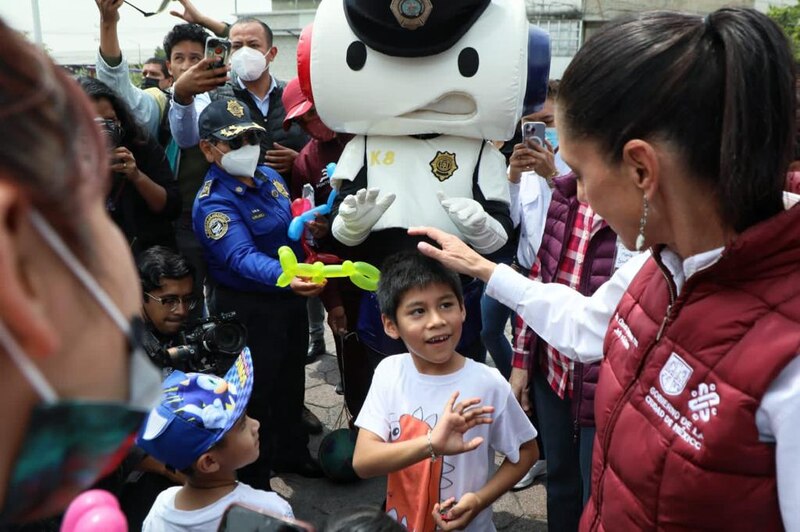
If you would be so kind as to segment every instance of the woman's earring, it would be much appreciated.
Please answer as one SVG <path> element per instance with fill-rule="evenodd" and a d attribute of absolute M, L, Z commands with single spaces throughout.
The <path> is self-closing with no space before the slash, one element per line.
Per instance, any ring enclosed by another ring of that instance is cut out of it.
<path fill-rule="evenodd" d="M 640 219 L 639 229 L 639 233 L 636 239 L 635 246 L 637 251 L 639 252 L 643 250 L 645 243 L 645 229 L 647 221 L 648 209 L 648 202 L 645 194 L 643 197 L 643 211 L 642 215 Z"/>

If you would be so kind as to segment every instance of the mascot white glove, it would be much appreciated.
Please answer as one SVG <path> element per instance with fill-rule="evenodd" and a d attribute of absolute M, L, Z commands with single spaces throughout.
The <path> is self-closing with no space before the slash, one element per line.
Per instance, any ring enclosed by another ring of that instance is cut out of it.
<path fill-rule="evenodd" d="M 390 194 L 378 200 L 380 190 L 376 188 L 359 190 L 355 195 L 348 195 L 340 204 L 338 214 L 332 224 L 331 232 L 338 241 L 348 246 L 354 246 L 363 242 L 373 227 L 387 209 L 391 206 L 395 199 L 395 194 Z"/>
<path fill-rule="evenodd" d="M 508 238 L 505 230 L 499 222 L 488 214 L 478 202 L 472 199 L 460 197 L 456 198 L 448 198 L 443 192 L 439 191 L 437 197 L 451 220 L 459 230 L 464 238 L 478 253 L 487 254 L 498 250 L 504 245 Z"/>

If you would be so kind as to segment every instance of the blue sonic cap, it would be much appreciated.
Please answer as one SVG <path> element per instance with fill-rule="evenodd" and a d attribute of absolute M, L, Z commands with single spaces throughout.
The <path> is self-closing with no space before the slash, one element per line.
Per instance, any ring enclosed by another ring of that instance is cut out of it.
<path fill-rule="evenodd" d="M 253 367 L 249 348 L 245 348 L 223 378 L 201 373 L 185 373 L 175 370 L 163 383 L 160 404 L 151 411 L 141 429 L 136 442 L 140 448 L 157 460 L 177 470 L 182 470 L 192 465 L 200 455 L 207 451 L 223 437 L 244 413 L 251 395 L 253 384 Z"/>

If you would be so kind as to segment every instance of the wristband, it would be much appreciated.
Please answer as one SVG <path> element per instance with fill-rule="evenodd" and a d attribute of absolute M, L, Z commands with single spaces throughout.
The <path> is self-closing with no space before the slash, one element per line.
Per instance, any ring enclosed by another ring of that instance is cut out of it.
<path fill-rule="evenodd" d="M 436 461 L 437 457 L 433 448 L 431 434 L 432 436 L 432 431 L 430 428 L 427 433 L 427 436 L 428 450 L 430 454 L 430 458 L 432 462 Z"/>

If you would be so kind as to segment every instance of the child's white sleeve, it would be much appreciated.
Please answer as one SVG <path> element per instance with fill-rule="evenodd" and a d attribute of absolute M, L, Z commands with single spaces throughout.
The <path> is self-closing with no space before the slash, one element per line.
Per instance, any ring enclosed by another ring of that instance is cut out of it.
<path fill-rule="evenodd" d="M 522 444 L 536 438 L 537 434 L 536 430 L 514 396 L 509 386 L 504 405 L 496 404 L 492 423 L 490 427 L 489 443 L 494 450 L 503 454 L 513 463 L 517 463 L 519 459 L 519 450 Z"/>
<path fill-rule="evenodd" d="M 369 391 L 360 411 L 355 423 L 360 428 L 365 429 L 381 437 L 385 443 L 390 440 L 390 426 L 388 412 L 388 395 L 391 389 L 390 384 L 387 379 L 385 364 L 381 363 L 375 370 Z"/>

